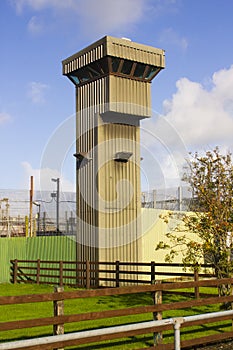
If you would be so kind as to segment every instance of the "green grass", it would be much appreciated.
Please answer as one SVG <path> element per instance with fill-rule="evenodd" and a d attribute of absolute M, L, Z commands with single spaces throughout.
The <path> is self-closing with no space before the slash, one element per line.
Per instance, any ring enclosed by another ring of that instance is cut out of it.
<path fill-rule="evenodd" d="M 94 311 L 98 311 L 120 309 L 130 307 L 148 305 L 153 303 L 150 293 L 143 293 L 135 295 L 119 295 L 106 297 L 66 300 L 65 303 L 65 315 Z M 53 315 L 53 302 L 43 302 L 41 303 L 36 303 L 13 305 L 0 306 L 0 322 L 36 318 L 47 317 Z M 87 329 L 139 322 L 152 320 L 152 313 L 147 314 L 119 317 L 93 321 L 93 320 L 67 324 L 65 326 L 65 333 Z M 87 346 L 72 347 L 72 349 L 109 349 L 116 350 L 141 348 L 153 345 L 153 334 L 146 334 L 138 336 Z M 0 332 L 0 342 L 14 340 L 25 339 L 34 337 L 52 335 L 53 330 L 51 325 L 44 327 L 38 327 L 26 329 Z M 0 296 L 35 294 L 52 292 L 54 287 L 42 285 L 24 285 L 0 284 Z M 231 328 L 231 321 L 224 321 L 224 322 L 187 328 L 181 332 L 181 339 L 189 339 L 198 336 L 204 336 L 217 332 L 229 331 Z M 186 316 L 200 313 L 215 312 L 220 310 L 220 305 L 205 305 L 207 306 L 197 307 L 191 309 L 171 310 L 163 312 L 163 318 L 167 318 L 181 316 Z M 167 303 L 171 303 L 190 299 L 190 297 L 169 294 L 163 296 L 163 302 Z M 173 339 L 173 331 L 168 331 L 163 333 L 164 342 L 171 342 Z M 209 289 L 205 288 L 200 292 L 209 293 L 213 293 L 213 288 Z M 65 291 L 74 290 L 65 286 Z"/>

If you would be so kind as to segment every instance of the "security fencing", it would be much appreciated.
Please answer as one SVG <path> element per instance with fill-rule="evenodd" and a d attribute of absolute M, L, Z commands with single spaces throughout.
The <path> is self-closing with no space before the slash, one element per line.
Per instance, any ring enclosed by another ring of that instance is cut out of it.
<path fill-rule="evenodd" d="M 187 186 L 182 186 L 175 188 L 171 188 L 151 190 L 142 192 L 141 198 L 142 208 L 152 208 L 168 210 L 177 211 L 187 211 L 189 210 L 193 200 L 191 189 Z"/>
<path fill-rule="evenodd" d="M 75 235 L 77 222 L 76 213 L 76 194 L 73 192 L 61 192 L 59 196 L 59 218 L 57 218 L 57 208 L 56 193 L 52 193 L 48 191 L 35 191 L 32 204 L 32 210 L 30 213 L 30 208 L 29 191 L 25 190 L 0 190 L 0 237 L 7 237 L 53 235 L 65 234 L 70 235 Z M 143 208 L 152 208 L 168 210 L 181 211 L 189 210 L 192 200 L 192 195 L 188 187 L 179 187 L 175 188 L 160 189 L 142 192 L 141 197 L 141 204 Z M 56 226 L 58 222 L 59 227 Z"/>

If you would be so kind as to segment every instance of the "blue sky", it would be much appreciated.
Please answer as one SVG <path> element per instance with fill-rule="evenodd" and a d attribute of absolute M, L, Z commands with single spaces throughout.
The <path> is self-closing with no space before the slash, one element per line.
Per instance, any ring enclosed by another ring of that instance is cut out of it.
<path fill-rule="evenodd" d="M 63 191 L 72 190 L 74 186 L 74 177 L 73 140 L 69 145 L 61 167 L 56 168 L 56 162 L 43 162 L 51 139 L 57 139 L 62 124 L 69 119 L 69 129 L 75 109 L 75 93 L 73 84 L 62 74 L 61 61 L 67 57 L 105 35 L 129 38 L 133 41 L 161 48 L 166 51 L 166 69 L 160 73 L 152 83 L 152 107 L 156 116 L 149 121 L 143 122 L 142 127 L 154 133 L 150 140 L 142 129 L 142 155 L 147 150 L 145 157 L 143 175 L 150 187 L 174 184 L 179 177 L 177 171 L 185 151 L 202 151 L 218 145 L 224 150 L 232 150 L 233 120 L 233 48 L 232 44 L 233 24 L 232 18 L 233 4 L 230 0 L 67 0 L 0 0 L 0 36 L 1 40 L 0 89 L 0 129 L 1 159 L 0 188 L 28 188 L 30 175 L 34 175 L 36 188 L 39 189 L 39 176 L 46 177 L 53 189 L 50 177 L 61 177 Z M 148 151 L 157 158 L 151 163 Z M 71 127 L 70 136 L 75 131 Z"/>

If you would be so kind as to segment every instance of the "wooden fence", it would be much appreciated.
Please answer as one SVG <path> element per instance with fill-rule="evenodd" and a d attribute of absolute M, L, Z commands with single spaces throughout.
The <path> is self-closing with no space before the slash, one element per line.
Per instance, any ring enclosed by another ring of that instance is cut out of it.
<path fill-rule="evenodd" d="M 119 326 L 119 318 L 122 325 L 129 321 L 124 321 L 124 316 L 131 316 L 134 324 L 137 315 L 142 315 L 140 321 L 161 319 L 165 311 L 168 313 L 174 310 L 179 310 L 183 309 L 187 317 L 187 309 L 190 314 L 198 313 L 198 307 L 205 306 L 205 311 L 208 305 L 227 303 L 233 303 L 233 296 L 228 296 L 220 297 L 214 294 L 212 296 L 197 298 L 190 297 L 178 302 L 164 302 L 162 296 L 165 291 L 171 293 L 175 290 L 192 289 L 191 291 L 198 287 L 215 287 L 224 284 L 233 284 L 233 279 L 223 279 L 221 280 L 211 279 L 206 280 L 167 283 L 158 283 L 150 285 L 115 288 L 109 288 L 86 290 L 81 290 L 66 292 L 59 290 L 53 293 L 38 294 L 14 296 L 0 296 L 0 310 L 1 306 L 32 303 L 53 302 L 55 306 L 59 303 L 58 307 L 54 307 L 55 312 L 54 316 L 21 320 L 17 319 L 17 314 L 14 314 L 14 321 L 1 322 L 0 333 L 5 331 L 14 330 L 23 330 L 19 337 L 22 339 L 25 338 L 24 329 L 28 328 L 46 326 L 53 326 L 55 334 L 64 332 L 64 326 L 76 322 L 76 330 L 83 329 L 80 333 L 75 333 L 72 339 L 65 338 L 61 342 L 59 337 L 50 338 L 50 342 L 46 344 L 42 342 L 43 331 L 37 338 L 37 344 L 25 347 L 25 340 L 17 341 L 17 349 L 38 350 L 59 348 L 59 349 L 70 346 L 85 344 L 92 344 L 92 349 L 95 349 L 94 343 L 108 341 L 107 348 L 114 346 L 114 342 L 120 339 L 124 338 L 124 343 L 127 339 L 132 343 L 140 335 L 150 334 L 146 341 L 147 347 L 142 349 L 169 350 L 174 350 L 174 344 L 171 332 L 169 341 L 167 341 L 165 331 L 172 330 L 172 324 L 168 323 L 162 326 L 155 326 L 145 329 L 140 329 L 114 332 L 110 334 L 102 334 L 100 330 L 105 329 L 110 325 L 109 319 L 111 319 L 111 325 L 116 324 Z M 220 316 L 214 320 L 209 316 L 204 322 L 201 318 L 181 324 L 181 338 L 186 333 L 187 338 L 181 341 L 181 348 L 184 349 L 199 345 L 233 338 L 231 315 L 227 316 Z M 127 307 L 120 309 L 103 310 L 105 303 L 103 303 L 101 311 L 93 311 L 82 313 L 66 314 L 65 309 L 69 300 L 76 299 L 75 305 L 80 311 L 79 304 L 79 299 L 96 297 L 97 298 L 115 296 L 129 295 Z M 206 327 L 213 322 L 227 322 L 228 330 L 220 329 L 215 324 L 212 335 L 206 335 Z M 5 343 L 0 343 L 0 350 L 14 349 L 9 341 Z M 98 336 L 89 335 L 88 331 L 92 328 L 101 328 L 98 332 Z M 91 324 L 88 329 L 87 324 L 79 328 L 80 322 L 92 320 Z M 133 302 L 142 294 L 142 303 L 133 306 Z M 93 322 L 100 320 L 102 327 L 93 326 Z M 151 293 L 154 302 L 149 304 L 148 293 Z M 101 348 L 103 349 L 106 345 L 102 343 Z M 86 332 L 83 338 L 81 332 Z M 95 346 L 100 349 L 100 344 Z M 195 329 L 196 325 L 200 328 Z M 37 309 L 39 313 L 39 304 Z M 188 326 L 189 330 L 185 331 Z M 190 327 L 193 327 L 190 332 Z"/>
<path fill-rule="evenodd" d="M 87 261 L 83 262 L 75 261 L 66 261 L 28 260 L 16 260 L 11 260 L 11 281 L 14 283 L 30 283 L 60 285 L 67 285 L 90 288 L 90 287 L 109 286 L 118 287 L 128 283 L 133 284 L 147 284 L 159 279 L 165 279 L 190 278 L 197 280 L 201 277 L 213 277 L 212 265 L 202 264 L 199 269 L 190 264 L 189 266 L 195 272 L 184 271 L 184 265 L 176 263 L 171 264 L 165 263 L 156 263 L 153 261 L 146 263 L 135 263 L 115 261 L 116 262 L 97 262 Z"/>

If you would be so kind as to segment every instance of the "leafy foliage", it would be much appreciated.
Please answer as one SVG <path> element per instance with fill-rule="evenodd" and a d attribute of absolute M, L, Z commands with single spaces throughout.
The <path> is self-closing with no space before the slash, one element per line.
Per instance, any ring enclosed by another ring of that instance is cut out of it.
<path fill-rule="evenodd" d="M 230 152 L 225 155 L 221 154 L 217 146 L 213 151 L 207 151 L 203 157 L 196 153 L 192 156 L 184 175 L 184 180 L 189 183 L 193 196 L 190 213 L 185 213 L 179 214 L 179 219 L 181 223 L 171 232 L 167 233 L 169 244 L 161 242 L 157 245 L 156 250 L 161 249 L 168 249 L 169 253 L 165 256 L 167 261 L 172 261 L 174 257 L 181 253 L 183 257 L 183 264 L 199 264 L 204 258 L 206 262 L 213 264 L 215 272 L 217 278 L 226 278 L 232 276 L 233 268 L 233 263 L 231 257 L 233 225 L 233 173 L 232 156 Z M 169 213 L 162 218 L 168 222 L 178 214 L 175 213 Z M 229 287 L 223 293 L 224 295 L 229 293 Z M 194 234 L 193 239 L 187 232 Z"/>

